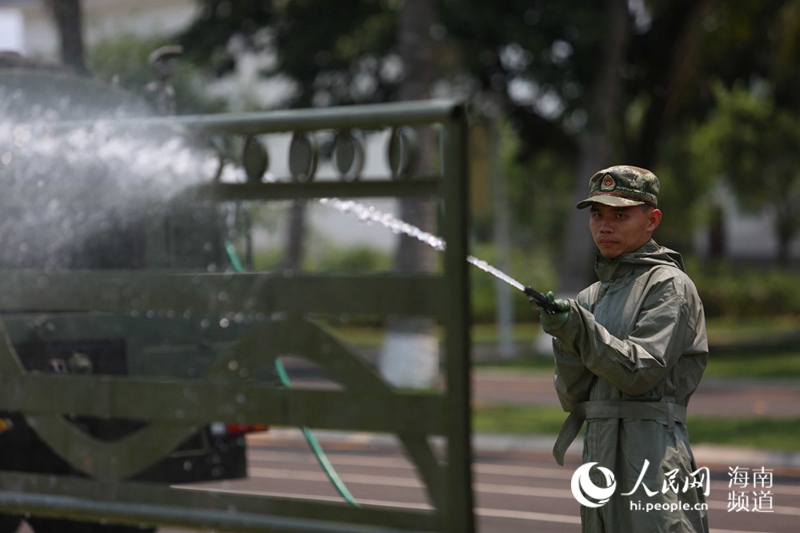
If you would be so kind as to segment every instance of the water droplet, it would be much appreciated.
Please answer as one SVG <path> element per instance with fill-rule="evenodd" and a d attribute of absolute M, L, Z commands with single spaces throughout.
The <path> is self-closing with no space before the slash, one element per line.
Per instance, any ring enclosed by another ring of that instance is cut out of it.
<path fill-rule="evenodd" d="M 387 213 L 382 213 L 373 206 L 367 206 L 351 201 L 344 201 L 334 198 L 324 198 L 319 202 L 338 210 L 344 214 L 354 214 L 360 222 L 368 223 L 377 222 L 389 229 L 396 234 L 402 233 L 429 245 L 438 251 L 444 252 L 446 248 L 446 241 L 440 237 L 424 231 L 413 225 L 398 219 Z M 485 262 L 470 255 L 467 260 L 487 272 L 520 290 L 524 290 L 524 286 L 514 279 Z"/>
<path fill-rule="evenodd" d="M 235 360 L 231 360 L 228 364 L 228 368 L 232 371 L 234 371 L 238 369 L 239 365 L 237 361 Z"/>
<path fill-rule="evenodd" d="M 220 327 L 223 328 L 227 328 L 229 325 L 229 320 L 226 318 L 222 318 L 219 322 Z"/>

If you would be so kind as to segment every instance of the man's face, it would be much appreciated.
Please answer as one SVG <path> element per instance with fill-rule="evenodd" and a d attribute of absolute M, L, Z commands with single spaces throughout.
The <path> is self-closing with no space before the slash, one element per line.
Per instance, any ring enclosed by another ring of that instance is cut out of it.
<path fill-rule="evenodd" d="M 659 224 L 661 217 L 661 211 L 650 206 L 616 207 L 595 203 L 590 206 L 590 228 L 594 241 L 603 257 L 607 259 L 613 259 L 623 254 L 634 251 L 649 240 L 653 231 Z"/>

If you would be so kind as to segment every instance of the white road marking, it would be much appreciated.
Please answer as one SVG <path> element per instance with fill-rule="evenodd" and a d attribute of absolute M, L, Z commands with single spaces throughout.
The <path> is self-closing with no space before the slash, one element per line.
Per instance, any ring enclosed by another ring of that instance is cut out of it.
<path fill-rule="evenodd" d="M 473 472 L 481 474 L 506 476 L 569 480 L 573 472 L 569 469 L 561 468 L 531 467 L 474 463 Z M 415 470 L 414 464 L 402 458 L 360 457 L 333 453 L 327 455 L 334 465 L 363 466 L 382 468 Z M 316 460 L 310 452 L 304 453 L 272 451 L 248 450 L 248 460 L 259 462 L 293 462 L 305 464 L 317 464 Z M 800 486 L 775 484 L 766 490 L 770 490 L 775 494 L 783 494 L 795 496 L 800 496 Z M 712 493 L 719 491 L 727 493 L 734 489 L 729 487 L 728 481 L 711 482 Z"/>
<path fill-rule="evenodd" d="M 527 521 L 541 521 L 580 525 L 580 520 L 579 516 L 487 508 L 477 507 L 474 513 L 479 516 L 493 518 L 506 518 Z M 327 496 L 312 496 L 304 494 L 242 489 L 227 489 L 192 486 L 173 486 L 178 489 L 271 497 L 333 502 L 343 502 L 342 498 Z M 387 501 L 387 500 L 364 499 L 358 498 L 359 503 L 363 505 L 419 510 L 431 510 L 434 508 L 428 504 Z M 721 529 L 710 529 L 710 533 L 758 533 L 751 530 L 745 531 Z M 796 514 L 798 510 L 790 508 L 785 509 L 793 512 L 785 514 Z M 718 504 L 712 507 L 719 508 Z"/>

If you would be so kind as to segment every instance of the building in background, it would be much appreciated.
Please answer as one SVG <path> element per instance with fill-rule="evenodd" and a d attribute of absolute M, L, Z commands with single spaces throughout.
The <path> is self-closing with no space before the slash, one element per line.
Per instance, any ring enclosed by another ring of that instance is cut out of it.
<path fill-rule="evenodd" d="M 709 195 L 709 219 L 704 225 L 697 228 L 694 234 L 694 252 L 701 261 L 708 263 L 721 259 L 737 269 L 752 267 L 775 267 L 778 262 L 778 240 L 775 229 L 774 214 L 771 208 L 766 208 L 757 213 L 742 212 L 732 191 L 725 184 L 718 184 Z M 794 268 L 800 268 L 800 237 L 794 237 L 790 247 L 790 265 Z"/>
<path fill-rule="evenodd" d="M 131 33 L 143 36 L 173 33 L 187 25 L 197 13 L 197 4 L 192 0 L 82 0 L 85 34 L 85 41 L 88 46 L 108 36 Z M 0 26 L 0 49 L 11 50 L 30 57 L 53 60 L 58 57 L 58 37 L 56 27 L 48 13 L 43 0 L 0 0 L 0 20 L 21 20 L 22 35 L 18 38 L 18 42 L 11 43 L 6 41 L 6 26 Z"/>

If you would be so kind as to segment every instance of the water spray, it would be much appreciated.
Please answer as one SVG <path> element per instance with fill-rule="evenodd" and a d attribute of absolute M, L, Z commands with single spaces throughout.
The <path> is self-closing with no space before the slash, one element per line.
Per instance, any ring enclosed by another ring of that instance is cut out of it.
<path fill-rule="evenodd" d="M 338 210 L 343 213 L 355 216 L 361 221 L 378 223 L 391 230 L 396 234 L 405 234 L 433 247 L 436 251 L 444 251 L 447 243 L 442 238 L 401 220 L 387 213 L 382 212 L 374 207 L 350 200 L 343 200 L 336 198 L 321 198 L 320 203 Z M 521 283 L 488 263 L 470 255 L 465 259 L 472 264 L 523 292 L 529 297 L 529 302 L 551 314 L 557 312 L 554 302 L 529 286 L 525 286 Z"/>

